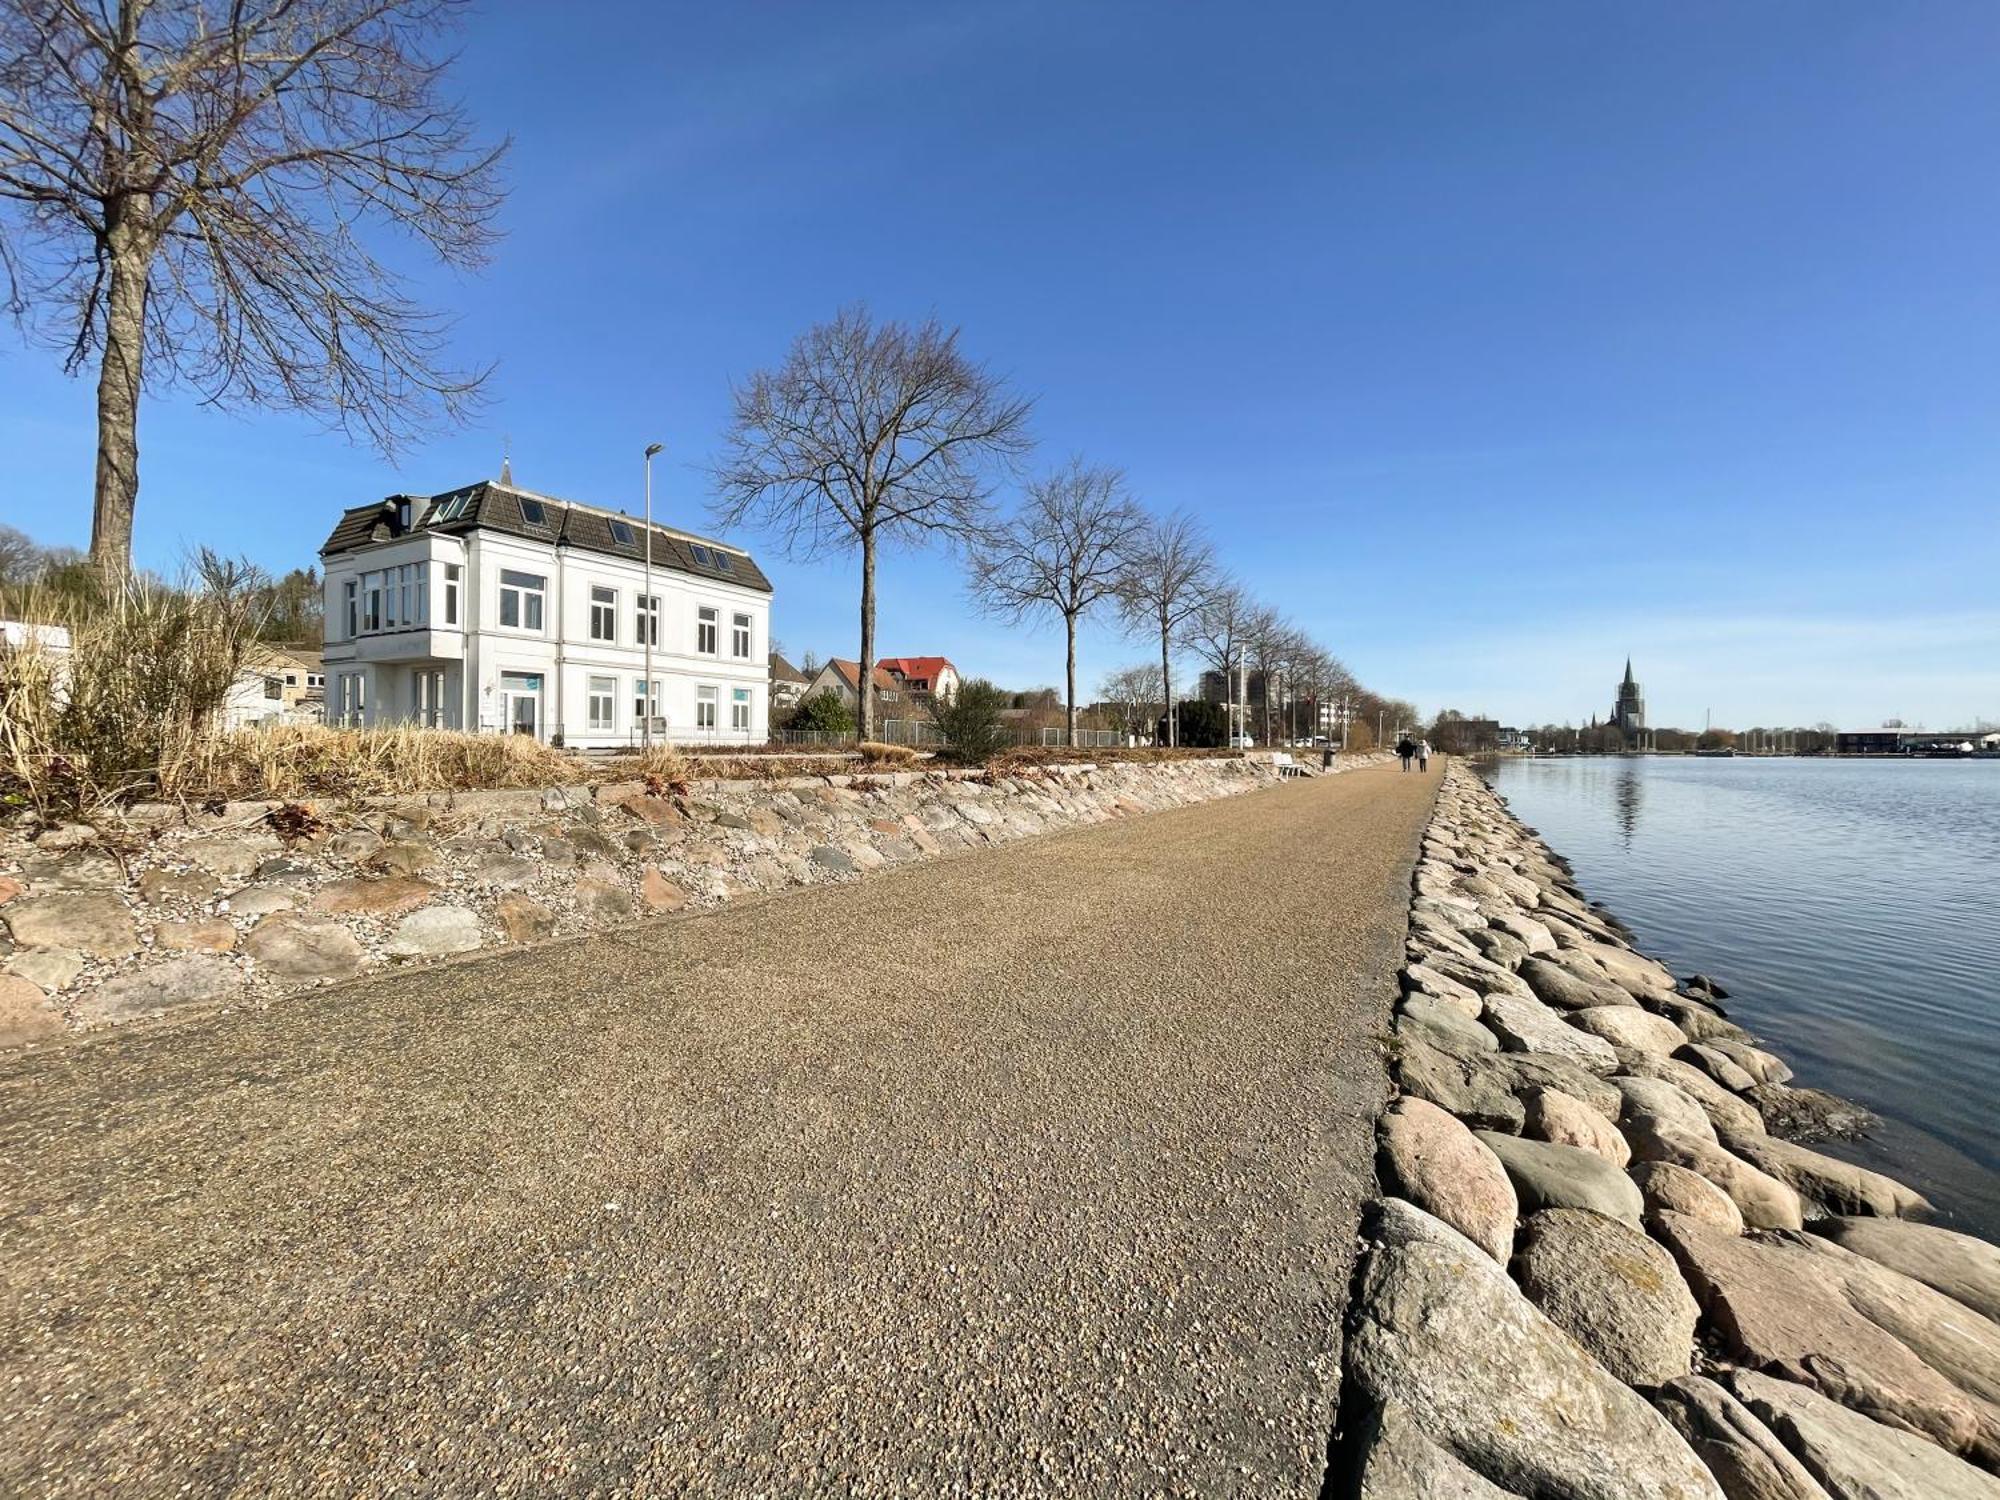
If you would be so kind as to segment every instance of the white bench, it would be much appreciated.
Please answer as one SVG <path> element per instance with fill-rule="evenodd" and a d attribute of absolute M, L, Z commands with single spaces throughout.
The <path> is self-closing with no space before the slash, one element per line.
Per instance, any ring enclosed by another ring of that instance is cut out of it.
<path fill-rule="evenodd" d="M 1275 753 L 1272 758 L 1272 763 L 1278 771 L 1281 778 L 1292 777 L 1308 777 L 1316 774 L 1312 768 L 1294 759 L 1288 752 L 1281 751 Z"/>

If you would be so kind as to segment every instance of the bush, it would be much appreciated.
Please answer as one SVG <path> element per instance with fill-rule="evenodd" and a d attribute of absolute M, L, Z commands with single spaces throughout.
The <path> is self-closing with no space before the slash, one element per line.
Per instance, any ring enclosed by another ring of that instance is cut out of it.
<path fill-rule="evenodd" d="M 932 702 L 932 716 L 943 739 L 943 756 L 961 762 L 984 762 L 1001 747 L 1001 711 L 1008 705 L 1009 697 L 989 680 L 981 678 L 963 682 L 953 696 L 937 695 Z"/>
<path fill-rule="evenodd" d="M 1178 745 L 1185 748 L 1216 748 L 1225 746 L 1227 738 L 1227 713 L 1223 705 L 1199 700 L 1183 700 L 1179 706 Z M 1167 743 L 1166 719 L 1162 718 L 1157 743 L 1163 745 Z"/>
<path fill-rule="evenodd" d="M 852 734 L 856 727 L 852 713 L 837 692 L 829 688 L 804 699 L 798 706 L 788 727 L 792 729 L 838 734 Z"/>

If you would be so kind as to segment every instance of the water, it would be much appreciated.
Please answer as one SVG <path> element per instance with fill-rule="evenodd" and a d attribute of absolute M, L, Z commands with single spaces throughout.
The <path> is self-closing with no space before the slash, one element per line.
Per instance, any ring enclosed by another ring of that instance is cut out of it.
<path fill-rule="evenodd" d="M 1869 1141 L 1819 1147 L 1888 1172 L 1931 1196 L 1944 1222 L 2000 1240 L 2000 1136 L 1994 1111 L 2000 1059 L 2000 761 L 1886 761 L 1641 757 L 1498 761 L 1486 771 L 1518 816 L 1570 861 L 1589 898 L 1606 902 L 1675 973 L 1706 972 L 1733 993 L 1726 1009 L 1795 1067 L 1797 1080 L 1866 1103 L 1886 1121 Z"/>

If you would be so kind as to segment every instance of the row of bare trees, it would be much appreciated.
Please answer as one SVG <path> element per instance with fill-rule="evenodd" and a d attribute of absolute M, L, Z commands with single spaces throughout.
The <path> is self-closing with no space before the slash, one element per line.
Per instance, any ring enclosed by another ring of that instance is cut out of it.
<path fill-rule="evenodd" d="M 1228 579 L 1198 523 L 1186 514 L 1152 515 L 1135 499 L 1121 471 L 1074 458 L 1050 473 L 1024 477 L 1031 403 L 961 349 L 958 332 L 932 319 L 915 326 L 876 321 L 857 305 L 800 336 L 781 365 L 755 374 L 735 388 L 732 419 L 715 472 L 714 515 L 722 526 L 750 525 L 773 536 L 794 561 L 854 551 L 860 559 L 860 733 L 872 739 L 877 721 L 873 674 L 878 556 L 886 545 L 956 544 L 968 554 L 970 592 L 979 607 L 1003 621 L 1059 620 L 1065 634 L 1065 704 L 1068 739 L 1077 738 L 1077 634 L 1094 617 L 1114 614 L 1127 633 L 1158 645 L 1158 701 L 1171 726 L 1176 650 L 1189 650 L 1231 679 L 1246 670 L 1264 684 L 1283 683 L 1283 697 L 1265 689 L 1265 740 L 1283 700 L 1322 702 L 1359 689 L 1341 662 Z M 994 505 L 997 492 L 1020 479 L 1020 501 L 1004 515 Z M 1121 683 L 1122 702 L 1139 702 L 1137 678 Z"/>

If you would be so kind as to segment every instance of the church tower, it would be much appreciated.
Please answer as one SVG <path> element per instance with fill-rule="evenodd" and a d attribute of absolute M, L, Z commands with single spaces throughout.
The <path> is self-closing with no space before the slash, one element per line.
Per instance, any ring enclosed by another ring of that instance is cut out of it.
<path fill-rule="evenodd" d="M 1635 679 L 1629 656 L 1623 678 L 1618 688 L 1612 720 L 1630 744 L 1643 738 L 1646 727 L 1645 703 L 1640 686 Z"/>

